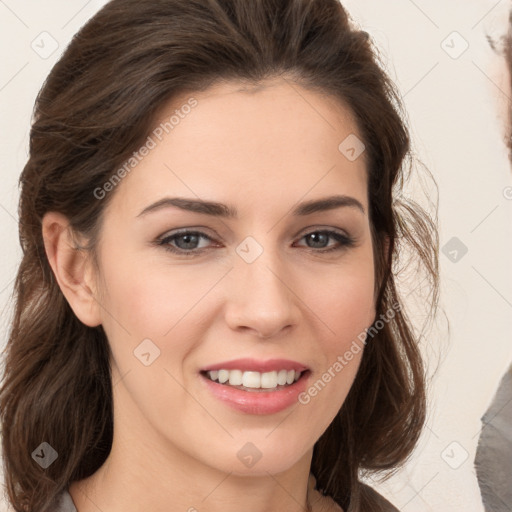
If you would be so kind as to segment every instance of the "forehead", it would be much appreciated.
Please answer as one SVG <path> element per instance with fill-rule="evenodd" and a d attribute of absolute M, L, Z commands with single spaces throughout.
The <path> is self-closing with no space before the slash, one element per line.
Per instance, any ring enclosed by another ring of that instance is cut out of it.
<path fill-rule="evenodd" d="M 362 191 L 366 191 L 366 176 L 365 153 L 352 162 L 339 147 L 346 140 L 361 140 L 351 111 L 339 101 L 329 96 L 307 90 L 289 80 L 277 79 L 257 85 L 247 85 L 231 82 L 218 84 L 204 91 L 180 95 L 164 106 L 160 111 L 150 136 L 152 148 L 128 174 L 117 192 L 125 204 L 136 202 L 138 207 L 167 193 L 221 199 L 228 195 L 231 203 L 233 194 L 240 196 L 249 189 L 267 201 L 282 201 L 289 196 L 292 202 L 309 193 L 331 193 L 333 188 L 342 188 L 341 192 L 356 194 L 363 203 Z M 257 196 L 246 196 L 254 201 Z"/>

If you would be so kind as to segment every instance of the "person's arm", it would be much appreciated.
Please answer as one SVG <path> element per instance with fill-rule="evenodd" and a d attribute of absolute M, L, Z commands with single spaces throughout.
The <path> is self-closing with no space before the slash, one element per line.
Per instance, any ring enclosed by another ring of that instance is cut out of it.
<path fill-rule="evenodd" d="M 491 512 L 512 511 L 512 365 L 502 379 L 496 394 L 490 406 L 482 418 L 482 430 L 479 440 L 475 460 L 475 467 L 483 501 L 486 511 Z"/>

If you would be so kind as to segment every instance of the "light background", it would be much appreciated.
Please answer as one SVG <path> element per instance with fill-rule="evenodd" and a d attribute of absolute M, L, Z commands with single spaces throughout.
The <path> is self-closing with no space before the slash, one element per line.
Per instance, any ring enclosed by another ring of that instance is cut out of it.
<path fill-rule="evenodd" d="M 469 251 L 455 262 L 441 252 L 442 305 L 450 324 L 450 332 L 441 321 L 425 342 L 424 348 L 432 370 L 437 369 L 430 388 L 430 409 L 428 425 L 413 457 L 403 470 L 386 482 L 373 484 L 398 507 L 405 512 L 482 512 L 473 463 L 480 427 L 480 418 L 489 404 L 502 375 L 512 361 L 512 277 L 509 264 L 512 253 L 512 189 L 512 175 L 503 141 L 503 109 L 509 94 L 504 60 L 490 48 L 485 36 L 498 38 L 506 31 L 509 0 L 395 0 L 389 3 L 378 0 L 344 0 L 344 4 L 354 18 L 377 42 L 388 71 L 399 87 L 407 109 L 416 153 L 433 174 L 439 186 L 439 211 L 441 247 L 464 244 Z M 2 243 L 0 270 L 1 344 L 5 343 L 11 310 L 9 299 L 21 252 L 17 232 L 17 180 L 27 158 L 29 126 L 34 99 L 46 76 L 73 35 L 105 2 L 99 0 L 81 1 L 47 0 L 0 0 L 0 127 L 0 239 Z M 41 57 L 30 45 L 42 52 L 51 50 L 52 38 L 60 45 L 52 55 Z M 0 504 L 0 511 L 8 510 L 7 505 Z"/>

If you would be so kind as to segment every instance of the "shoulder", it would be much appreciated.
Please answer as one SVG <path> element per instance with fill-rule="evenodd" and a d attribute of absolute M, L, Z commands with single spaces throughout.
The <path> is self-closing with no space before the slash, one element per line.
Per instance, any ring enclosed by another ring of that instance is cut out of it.
<path fill-rule="evenodd" d="M 512 506 L 512 454 L 512 438 L 510 434 L 512 426 L 512 365 L 503 377 L 491 404 L 482 419 L 483 425 L 477 447 L 474 463 L 483 503 L 487 509 L 497 510 L 503 508 L 504 504 Z"/>
<path fill-rule="evenodd" d="M 372 505 L 373 509 L 378 510 L 381 512 L 399 512 L 399 509 L 397 508 L 371 487 L 365 484 L 361 483 L 361 492 L 367 502 Z"/>

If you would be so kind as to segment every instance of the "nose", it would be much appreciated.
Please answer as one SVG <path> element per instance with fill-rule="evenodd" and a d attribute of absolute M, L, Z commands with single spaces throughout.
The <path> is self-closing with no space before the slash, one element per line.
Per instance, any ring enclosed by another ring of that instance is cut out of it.
<path fill-rule="evenodd" d="M 241 332 L 250 332 L 260 338 L 268 338 L 277 336 L 283 331 L 290 330 L 297 325 L 300 316 L 299 299 L 294 291 L 294 285 L 290 270 L 286 271 L 283 265 L 278 258 L 269 255 L 269 251 L 264 251 L 260 257 L 251 263 L 246 262 L 239 258 L 235 263 L 235 267 L 230 273 L 231 284 L 226 311 L 226 321 L 231 329 Z"/>

